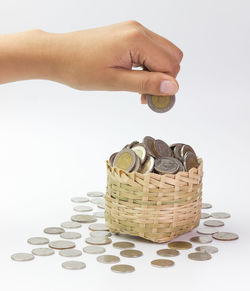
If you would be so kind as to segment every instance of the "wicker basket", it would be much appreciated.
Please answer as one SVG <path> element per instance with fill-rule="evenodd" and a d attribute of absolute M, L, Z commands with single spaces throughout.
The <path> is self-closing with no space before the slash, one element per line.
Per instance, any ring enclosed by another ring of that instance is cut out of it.
<path fill-rule="evenodd" d="M 111 232 L 127 234 L 142 237 L 151 241 L 160 243 L 169 241 L 180 235 L 190 231 L 199 225 L 201 213 L 202 191 L 203 161 L 199 159 L 199 169 L 193 168 L 187 172 L 179 172 L 175 175 L 169 174 L 161 175 L 153 173 L 143 174 L 136 172 L 130 173 L 115 167 L 111 167 L 107 160 L 107 185 L 105 197 L 105 222 Z"/>

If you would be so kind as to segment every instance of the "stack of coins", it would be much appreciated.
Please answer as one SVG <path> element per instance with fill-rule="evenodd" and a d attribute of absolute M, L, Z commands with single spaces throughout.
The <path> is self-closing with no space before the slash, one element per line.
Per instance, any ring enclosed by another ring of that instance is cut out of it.
<path fill-rule="evenodd" d="M 155 139 L 149 136 L 145 136 L 142 142 L 134 141 L 127 145 L 119 152 L 114 153 L 110 156 L 109 160 L 109 164 L 114 167 L 117 167 L 124 170 L 128 172 L 138 172 L 144 174 L 151 172 L 159 174 L 175 174 L 180 171 L 188 171 L 192 168 L 197 168 L 199 164 L 196 154 L 192 147 L 189 145 L 181 143 L 176 143 L 169 146 L 167 143 L 159 139 Z"/>

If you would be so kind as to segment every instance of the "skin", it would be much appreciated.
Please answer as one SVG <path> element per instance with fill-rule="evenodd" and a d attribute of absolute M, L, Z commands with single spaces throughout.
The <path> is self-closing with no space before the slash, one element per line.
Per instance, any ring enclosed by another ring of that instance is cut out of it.
<path fill-rule="evenodd" d="M 182 51 L 167 39 L 151 31 L 136 21 L 127 21 L 103 27 L 66 33 L 51 33 L 39 30 L 33 30 L 12 34 L 0 35 L 0 84 L 21 80 L 38 79 L 44 79 L 58 82 L 79 90 L 131 91 L 141 93 L 141 103 L 146 104 L 145 94 L 163 95 L 173 95 L 178 91 L 179 87 L 176 77 L 180 69 L 180 65 L 183 55 Z M 141 67 L 143 70 L 135 70 L 134 67 Z"/>

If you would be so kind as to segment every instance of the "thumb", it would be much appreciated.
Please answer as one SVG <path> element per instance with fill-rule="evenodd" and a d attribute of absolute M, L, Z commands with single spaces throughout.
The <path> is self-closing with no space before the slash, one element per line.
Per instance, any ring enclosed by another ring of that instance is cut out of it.
<path fill-rule="evenodd" d="M 141 94 L 162 95 L 162 96 L 167 95 L 174 95 L 178 91 L 179 87 L 178 83 L 175 78 L 165 73 L 157 72 L 152 72 L 141 70 L 120 70 L 116 71 L 115 78 L 116 83 L 116 87 L 118 87 L 118 90 L 127 91 L 137 92 Z"/>

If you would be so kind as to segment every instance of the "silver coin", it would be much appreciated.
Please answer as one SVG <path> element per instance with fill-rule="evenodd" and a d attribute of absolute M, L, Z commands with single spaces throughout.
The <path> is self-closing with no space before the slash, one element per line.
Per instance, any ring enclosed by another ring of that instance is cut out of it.
<path fill-rule="evenodd" d="M 172 157 L 173 155 L 171 148 L 168 145 L 168 144 L 163 141 L 159 139 L 157 139 L 156 141 L 155 139 L 154 146 L 157 158 L 168 157 Z"/>
<path fill-rule="evenodd" d="M 239 238 L 239 237 L 236 233 L 226 232 L 218 232 L 216 233 L 215 233 L 211 236 L 214 238 L 218 240 L 227 241 L 235 240 Z"/>
<path fill-rule="evenodd" d="M 96 245 L 104 245 L 109 244 L 113 241 L 108 237 L 89 237 L 87 238 L 86 238 L 85 242 L 89 244 Z"/>
<path fill-rule="evenodd" d="M 202 203 L 202 209 L 207 209 L 212 208 L 212 205 L 209 203 Z"/>
<path fill-rule="evenodd" d="M 166 267 L 170 267 L 174 265 L 174 261 L 167 259 L 157 259 L 152 261 L 151 260 L 151 265 L 155 267 L 159 267 L 161 268 Z"/>
<path fill-rule="evenodd" d="M 214 232 L 218 232 L 219 231 L 215 229 L 210 227 L 201 227 L 197 229 L 197 232 L 201 234 L 211 234 L 209 235 L 216 233 Z"/>
<path fill-rule="evenodd" d="M 206 213 L 202 212 L 201 215 L 201 219 L 206 219 L 210 217 L 211 215 L 208 213 Z"/>
<path fill-rule="evenodd" d="M 27 253 L 16 253 L 12 255 L 11 258 L 12 260 L 17 261 L 30 261 L 34 259 L 35 258 L 33 254 Z"/>
<path fill-rule="evenodd" d="M 136 160 L 134 168 L 130 171 L 133 172 L 140 172 L 141 166 L 141 161 L 139 157 L 137 156 L 136 155 Z"/>
<path fill-rule="evenodd" d="M 109 165 L 113 167 L 113 164 L 115 157 L 118 153 L 119 152 L 116 152 L 112 154 L 109 159 Z"/>
<path fill-rule="evenodd" d="M 79 214 L 77 215 L 73 215 L 71 218 L 72 221 L 74 221 L 82 223 L 89 223 L 97 221 L 97 219 L 93 216 L 91 215 Z"/>
<path fill-rule="evenodd" d="M 91 237 L 98 238 L 103 237 L 101 238 L 105 237 L 109 237 L 113 234 L 111 232 L 107 231 L 91 231 L 90 234 Z"/>
<path fill-rule="evenodd" d="M 88 192 L 87 195 L 89 197 L 103 197 L 104 195 L 104 193 L 102 192 Z"/>
<path fill-rule="evenodd" d="M 139 251 L 140 250 L 128 249 L 124 249 L 126 250 L 122 250 L 120 253 L 121 256 L 130 258 L 134 258 L 139 257 L 143 255 L 143 252 Z"/>
<path fill-rule="evenodd" d="M 196 247 L 195 250 L 201 252 L 206 252 L 210 254 L 213 254 L 218 252 L 218 248 L 217 248 L 213 246 L 198 246 L 200 247 Z"/>
<path fill-rule="evenodd" d="M 96 258 L 98 262 L 107 264 L 112 263 L 118 263 L 120 260 L 120 258 L 116 256 L 112 255 L 101 255 Z"/>
<path fill-rule="evenodd" d="M 56 241 L 52 241 L 49 243 L 49 247 L 55 249 L 59 249 L 59 250 L 63 249 L 67 249 L 74 248 L 75 247 L 75 243 L 71 241 L 62 240 L 58 240 Z"/>
<path fill-rule="evenodd" d="M 104 211 L 100 211 L 98 212 L 94 212 L 93 215 L 94 217 L 99 218 L 104 218 Z"/>
<path fill-rule="evenodd" d="M 78 196 L 80 197 L 72 197 L 71 200 L 72 202 L 79 203 L 84 203 L 89 201 L 90 200 L 86 197 L 82 197 Z"/>
<path fill-rule="evenodd" d="M 211 215 L 213 218 L 220 219 L 230 218 L 232 216 L 228 213 L 224 212 L 213 212 L 215 213 L 211 213 Z"/>
<path fill-rule="evenodd" d="M 101 209 L 105 209 L 105 203 L 100 203 L 96 206 Z"/>
<path fill-rule="evenodd" d="M 49 243 L 49 239 L 48 239 L 44 237 L 32 237 L 30 238 L 26 241 L 30 244 L 35 245 L 42 245 L 47 244 Z"/>
<path fill-rule="evenodd" d="M 105 252 L 105 248 L 104 247 L 94 246 L 87 246 L 83 248 L 83 250 L 85 253 L 92 254 L 98 254 L 103 253 Z"/>
<path fill-rule="evenodd" d="M 90 202 L 94 204 L 99 204 L 104 202 L 104 198 L 100 197 L 95 197 L 91 199 Z"/>
<path fill-rule="evenodd" d="M 81 224 L 77 222 L 71 221 L 66 221 L 68 222 L 63 222 L 61 225 L 61 227 L 72 229 L 75 228 L 80 228 L 81 226 Z"/>
<path fill-rule="evenodd" d="M 135 247 L 135 244 L 131 242 L 123 241 L 119 242 L 117 242 L 113 243 L 113 247 L 118 249 L 122 249 L 133 248 Z"/>
<path fill-rule="evenodd" d="M 148 104 L 149 108 L 155 112 L 160 113 L 164 113 L 168 111 L 174 106 L 175 102 L 175 95 L 171 96 L 159 96 L 146 94 L 147 106 Z"/>
<path fill-rule="evenodd" d="M 86 265 L 84 262 L 78 261 L 67 261 L 62 263 L 62 267 L 69 270 L 76 270 L 83 269 L 87 266 Z"/>
<path fill-rule="evenodd" d="M 185 154 L 188 152 L 191 152 L 196 155 L 196 154 L 192 147 L 189 145 L 184 144 L 181 148 L 180 153 L 181 156 L 184 161 Z"/>
<path fill-rule="evenodd" d="M 130 273 L 135 271 L 135 268 L 133 266 L 125 264 L 119 264 L 111 266 L 111 270 L 116 273 Z"/>
<path fill-rule="evenodd" d="M 35 248 L 37 249 L 33 249 L 32 252 L 33 255 L 42 256 L 49 256 L 54 254 L 56 252 L 53 249 L 49 248 Z"/>
<path fill-rule="evenodd" d="M 224 226 L 224 222 L 219 220 L 206 220 L 204 223 L 205 226 L 214 227 L 219 227 Z"/>
<path fill-rule="evenodd" d="M 153 157 L 151 156 L 147 156 L 147 158 L 143 165 L 142 164 L 140 171 L 138 171 L 142 174 L 146 174 L 153 171 L 154 167 L 154 163 L 155 161 Z"/>
<path fill-rule="evenodd" d="M 130 149 L 133 150 L 139 158 L 142 165 L 146 159 L 146 154 L 147 154 L 144 144 L 140 143 L 138 144 L 137 144 Z"/>
<path fill-rule="evenodd" d="M 77 239 L 81 238 L 81 234 L 77 232 L 65 232 L 61 234 L 60 233 L 60 237 L 64 239 Z"/>
<path fill-rule="evenodd" d="M 164 257 L 174 257 L 180 255 L 180 252 L 178 250 L 172 249 L 161 249 L 157 251 L 157 254 Z"/>
<path fill-rule="evenodd" d="M 160 173 L 163 174 L 167 173 L 172 174 L 176 174 L 179 169 L 179 164 L 175 158 L 169 157 L 165 157 L 167 158 L 159 158 L 155 159 L 155 170 Z"/>
<path fill-rule="evenodd" d="M 198 168 L 199 164 L 198 160 L 195 154 L 191 152 L 186 152 L 183 160 L 183 164 L 186 171 L 188 171 L 193 168 Z"/>
<path fill-rule="evenodd" d="M 79 250 L 75 249 L 64 249 L 59 251 L 59 255 L 66 257 L 75 257 L 83 255 L 81 254 L 83 253 Z"/>
<path fill-rule="evenodd" d="M 72 209 L 79 212 L 88 212 L 93 210 L 93 208 L 89 206 L 81 205 L 77 205 L 79 206 L 76 206 Z"/>
<path fill-rule="evenodd" d="M 63 228 L 57 227 L 48 227 L 44 229 L 44 232 L 48 234 L 60 234 L 64 232 L 65 230 Z"/>
<path fill-rule="evenodd" d="M 211 236 L 195 236 L 191 238 L 190 241 L 197 243 L 206 244 L 212 242 L 213 240 Z"/>
<path fill-rule="evenodd" d="M 203 261 L 208 260 L 212 258 L 210 254 L 206 252 L 192 252 L 194 253 L 189 253 L 188 256 L 189 259 L 199 261 Z"/>
<path fill-rule="evenodd" d="M 131 143 L 126 145 L 123 149 L 126 148 L 130 148 L 130 149 L 134 146 L 139 143 L 138 141 L 135 141 L 131 142 Z"/>
<path fill-rule="evenodd" d="M 156 158 L 156 154 L 155 152 L 154 145 L 155 139 L 153 137 L 149 136 L 145 136 L 143 139 L 143 143 L 147 152 L 148 155 L 154 157 L 152 158 Z"/>
<path fill-rule="evenodd" d="M 108 228 L 105 224 L 101 223 L 93 223 L 95 224 L 91 224 L 88 226 L 89 230 L 94 231 L 106 231 L 110 230 Z"/>
<path fill-rule="evenodd" d="M 174 148 L 173 149 L 174 157 L 182 162 L 183 162 L 183 159 L 180 152 L 182 147 L 184 144 L 180 143 L 179 144 L 175 144 Z"/>

